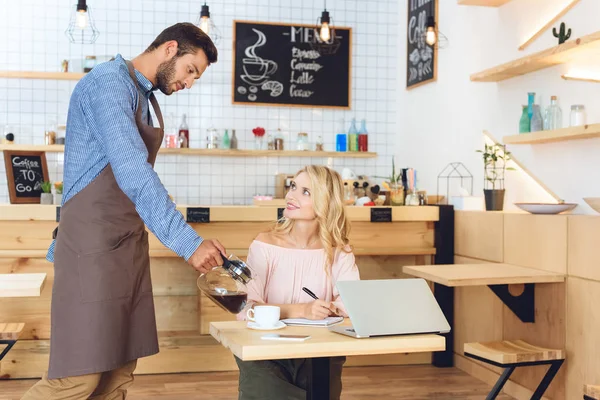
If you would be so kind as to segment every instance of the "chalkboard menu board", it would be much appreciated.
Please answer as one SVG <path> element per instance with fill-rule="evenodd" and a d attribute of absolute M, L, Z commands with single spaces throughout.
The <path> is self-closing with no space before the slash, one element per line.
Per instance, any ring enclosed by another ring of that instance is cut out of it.
<path fill-rule="evenodd" d="M 233 88 L 233 104 L 287 105 L 296 106 L 350 108 L 351 46 L 351 28 L 333 27 L 330 42 L 322 42 L 315 26 L 234 21 Z"/>
<path fill-rule="evenodd" d="M 438 19 L 438 0 L 408 0 L 407 43 L 407 89 L 411 89 L 427 83 L 437 80 L 437 46 L 431 46 L 426 43 L 424 35 L 426 31 L 427 18 L 432 15 L 437 23 Z"/>
<path fill-rule="evenodd" d="M 46 158 L 44 152 L 28 151 L 18 151 L 4 150 L 4 155 L 7 177 L 10 201 L 12 204 L 27 203 L 40 203 L 40 196 L 42 192 L 41 183 L 49 180 Z"/>

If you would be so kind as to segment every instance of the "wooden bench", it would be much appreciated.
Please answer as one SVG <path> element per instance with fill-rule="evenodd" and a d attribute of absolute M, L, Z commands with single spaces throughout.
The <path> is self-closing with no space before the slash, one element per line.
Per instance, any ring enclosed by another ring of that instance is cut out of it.
<path fill-rule="evenodd" d="M 5 345 L 0 354 L 0 362 L 16 342 L 20 336 L 24 328 L 25 324 L 23 323 L 0 323 L 0 345 Z"/>
<path fill-rule="evenodd" d="M 585 385 L 584 388 L 584 399 L 587 400 L 600 400 L 600 386 L 598 385 Z"/>
<path fill-rule="evenodd" d="M 521 340 L 516 340 L 512 341 L 502 341 L 481 343 L 477 342 L 464 344 L 464 352 L 465 356 L 499 367 L 506 368 L 486 398 L 486 400 L 491 400 L 496 398 L 516 367 L 540 365 L 550 365 L 549 369 L 532 396 L 530 400 L 539 400 L 547 389 L 563 363 L 565 358 L 565 352 L 561 350 L 538 347 Z"/>

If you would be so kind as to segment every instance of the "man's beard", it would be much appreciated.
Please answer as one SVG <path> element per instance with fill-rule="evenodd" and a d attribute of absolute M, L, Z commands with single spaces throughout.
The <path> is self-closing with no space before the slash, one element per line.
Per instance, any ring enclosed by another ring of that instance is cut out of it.
<path fill-rule="evenodd" d="M 166 95 L 170 95 L 174 92 L 171 86 L 173 78 L 175 74 L 175 66 L 177 57 L 175 55 L 171 60 L 161 63 L 158 67 L 156 78 L 157 82 L 156 86 L 160 91 Z"/>

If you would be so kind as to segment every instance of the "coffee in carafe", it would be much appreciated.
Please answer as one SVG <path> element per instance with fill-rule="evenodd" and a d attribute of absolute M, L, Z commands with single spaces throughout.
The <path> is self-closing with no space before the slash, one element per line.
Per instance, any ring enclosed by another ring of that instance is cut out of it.
<path fill-rule="evenodd" d="M 223 257 L 223 265 L 216 267 L 204 274 L 200 275 L 197 281 L 197 285 L 202 292 L 221 308 L 229 313 L 236 314 L 243 310 L 247 303 L 247 292 L 246 285 L 252 278 L 252 274 L 249 266 L 233 254 L 228 258 Z"/>

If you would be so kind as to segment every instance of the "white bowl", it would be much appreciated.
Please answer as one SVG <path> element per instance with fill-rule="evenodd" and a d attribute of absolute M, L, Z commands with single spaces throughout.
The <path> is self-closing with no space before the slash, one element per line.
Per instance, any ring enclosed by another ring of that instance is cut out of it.
<path fill-rule="evenodd" d="M 575 203 L 562 203 L 558 204 L 542 203 L 513 203 L 519 208 L 532 214 L 558 214 L 567 211 L 571 210 L 578 205 Z"/>
<path fill-rule="evenodd" d="M 597 212 L 600 213 L 600 197 L 589 197 L 587 198 L 583 198 L 584 201 L 593 209 Z"/>

